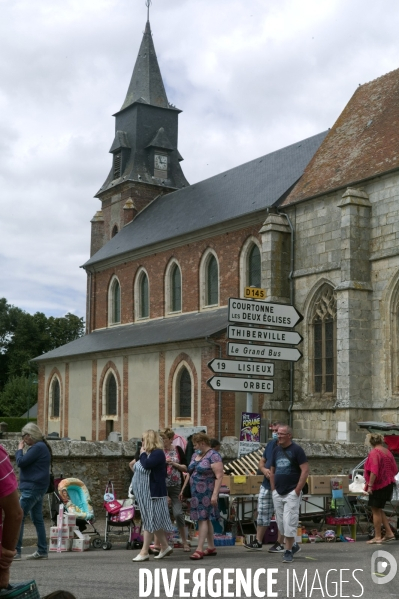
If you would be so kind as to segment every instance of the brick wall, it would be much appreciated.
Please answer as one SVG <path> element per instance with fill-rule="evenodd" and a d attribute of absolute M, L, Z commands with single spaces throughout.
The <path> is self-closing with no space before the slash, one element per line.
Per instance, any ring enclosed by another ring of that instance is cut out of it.
<path fill-rule="evenodd" d="M 200 310 L 199 267 L 202 255 L 208 247 L 213 248 L 217 255 L 219 262 L 220 296 L 219 305 L 226 305 L 229 297 L 239 296 L 239 259 L 241 249 L 246 239 L 251 235 L 255 236 L 259 239 L 260 224 L 237 231 L 224 233 L 203 241 L 199 241 L 158 253 L 93 274 L 92 293 L 91 301 L 92 307 L 92 317 L 91 330 L 106 327 L 108 322 L 108 287 L 113 276 L 117 274 L 121 287 L 121 323 L 132 323 L 136 317 L 134 313 L 134 285 L 135 277 L 140 267 L 144 267 L 148 273 L 150 290 L 150 318 L 158 318 L 165 315 L 165 272 L 172 257 L 179 262 L 182 273 L 182 312 L 189 312 Z"/>

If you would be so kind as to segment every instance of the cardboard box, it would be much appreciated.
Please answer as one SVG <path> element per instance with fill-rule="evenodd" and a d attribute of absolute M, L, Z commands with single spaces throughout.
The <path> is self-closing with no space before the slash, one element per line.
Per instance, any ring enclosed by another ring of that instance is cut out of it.
<path fill-rule="evenodd" d="M 72 542 L 72 551 L 81 552 L 89 550 L 90 544 L 90 536 L 88 535 L 83 535 L 83 539 L 74 539 Z"/>
<path fill-rule="evenodd" d="M 349 492 L 349 475 L 329 475 L 325 476 L 313 475 L 308 476 L 309 494 L 312 495 L 331 495 L 332 493 L 331 478 L 339 479 L 342 484 L 342 489 L 345 494 Z"/>
<path fill-rule="evenodd" d="M 57 539 L 58 537 L 58 528 L 57 526 L 54 526 L 50 527 L 50 538 L 54 538 Z M 66 539 L 70 538 L 70 531 L 69 527 L 63 525 L 62 530 L 62 538 L 66 538 Z"/>
<path fill-rule="evenodd" d="M 62 538 L 61 543 L 61 552 L 71 551 L 72 545 L 72 539 Z M 56 538 L 50 538 L 49 549 L 49 551 L 53 552 L 57 552 L 58 539 Z"/>
<path fill-rule="evenodd" d="M 259 494 L 260 488 L 262 484 L 264 477 L 263 475 L 251 475 L 249 476 L 250 492 L 252 494 Z"/>
<path fill-rule="evenodd" d="M 76 516 L 75 514 L 65 513 L 63 515 L 63 525 L 66 526 L 76 526 Z"/>
<path fill-rule="evenodd" d="M 250 487 L 249 476 L 241 475 L 223 475 L 222 485 L 226 485 L 230 489 L 230 493 L 236 495 L 243 495 L 250 494 Z"/>

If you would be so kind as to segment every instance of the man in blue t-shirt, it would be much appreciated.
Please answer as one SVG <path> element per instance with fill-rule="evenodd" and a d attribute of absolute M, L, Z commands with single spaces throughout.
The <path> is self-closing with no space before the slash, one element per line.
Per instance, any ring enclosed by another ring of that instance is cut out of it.
<path fill-rule="evenodd" d="M 304 451 L 301 447 L 292 441 L 292 428 L 286 425 L 278 427 L 278 445 L 274 448 L 270 464 L 270 480 L 273 500 L 279 534 L 279 544 L 283 543 L 285 536 L 285 549 L 283 562 L 292 562 L 294 554 L 301 550 L 299 545 L 294 543 L 298 524 L 302 491 L 309 473 L 308 461 Z"/>
<path fill-rule="evenodd" d="M 278 442 L 277 430 L 282 423 L 277 422 L 273 422 L 270 427 L 272 434 L 272 440 L 268 442 L 258 466 L 260 472 L 264 474 L 264 478 L 259 492 L 257 510 L 257 532 L 255 540 L 243 545 L 250 550 L 261 550 L 264 535 L 269 524 L 274 511 L 270 482 L 270 461 L 275 447 Z M 268 550 L 273 553 L 285 550 L 283 546 L 279 550 L 277 542 Z"/>

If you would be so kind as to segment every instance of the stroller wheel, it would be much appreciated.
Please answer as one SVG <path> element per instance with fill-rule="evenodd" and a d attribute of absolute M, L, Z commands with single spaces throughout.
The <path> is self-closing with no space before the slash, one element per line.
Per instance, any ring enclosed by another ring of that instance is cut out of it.
<path fill-rule="evenodd" d="M 126 549 L 128 550 L 132 548 L 131 545 L 130 541 L 129 543 L 128 541 L 126 544 Z"/>
<path fill-rule="evenodd" d="M 104 550 L 108 550 L 108 542 L 104 542 L 102 545 L 102 549 Z"/>
<path fill-rule="evenodd" d="M 112 544 L 111 542 L 107 542 L 107 549 L 110 550 L 112 549 Z"/>
<path fill-rule="evenodd" d="M 103 542 L 100 537 L 95 537 L 92 542 L 92 546 L 97 549 L 101 548 L 103 546 Z"/>

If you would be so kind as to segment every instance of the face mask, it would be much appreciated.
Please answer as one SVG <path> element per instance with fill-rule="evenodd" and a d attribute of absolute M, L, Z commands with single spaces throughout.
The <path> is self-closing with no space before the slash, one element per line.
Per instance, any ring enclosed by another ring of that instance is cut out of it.
<path fill-rule="evenodd" d="M 278 433 L 276 432 L 272 432 L 272 439 L 278 439 Z"/>

